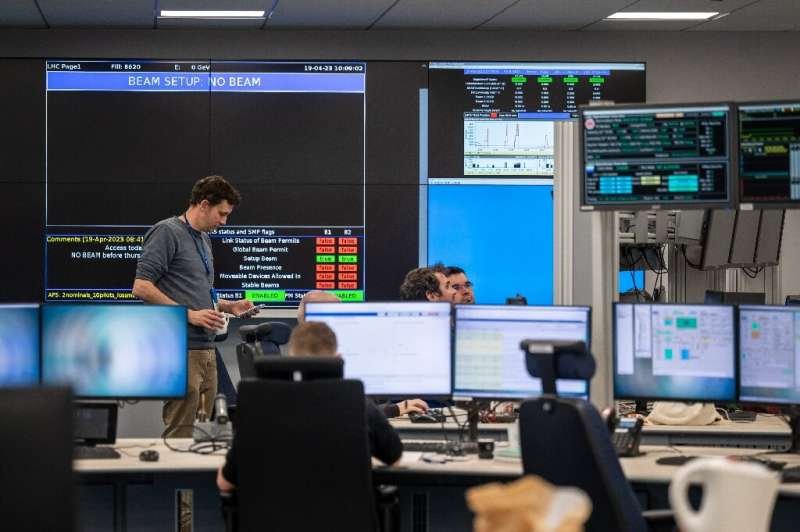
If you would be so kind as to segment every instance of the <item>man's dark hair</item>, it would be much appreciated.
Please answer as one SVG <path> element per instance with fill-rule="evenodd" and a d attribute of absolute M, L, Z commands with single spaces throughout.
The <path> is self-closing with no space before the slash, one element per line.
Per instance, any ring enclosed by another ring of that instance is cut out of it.
<path fill-rule="evenodd" d="M 210 205 L 217 205 L 223 201 L 227 201 L 230 205 L 235 206 L 239 204 L 241 200 L 241 195 L 226 179 L 218 175 L 211 175 L 198 180 L 194 185 L 192 189 L 190 200 L 191 205 L 199 205 L 203 200 L 207 200 Z"/>
<path fill-rule="evenodd" d="M 441 262 L 436 262 L 436 263 L 430 266 L 429 268 L 435 273 L 441 273 L 445 275 L 447 275 L 448 267 L 443 264 L 445 263 Z"/>
<path fill-rule="evenodd" d="M 439 287 L 439 282 L 433 269 L 424 267 L 414 269 L 408 272 L 400 288 L 400 296 L 401 300 L 412 301 L 427 301 L 427 293 L 441 294 Z"/>
<path fill-rule="evenodd" d="M 445 271 L 445 275 L 449 277 L 449 276 L 459 274 L 466 274 L 465 270 L 457 266 L 448 266 Z"/>

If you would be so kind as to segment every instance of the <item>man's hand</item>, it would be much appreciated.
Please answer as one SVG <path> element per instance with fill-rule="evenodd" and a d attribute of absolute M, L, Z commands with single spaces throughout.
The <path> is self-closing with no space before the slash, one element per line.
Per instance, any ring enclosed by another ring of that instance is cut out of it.
<path fill-rule="evenodd" d="M 224 315 L 212 309 L 204 309 L 200 310 L 188 310 L 188 319 L 190 324 L 213 331 L 221 329 L 225 326 Z"/>
<path fill-rule="evenodd" d="M 247 299 L 243 299 L 235 301 L 227 301 L 220 299 L 219 304 L 220 310 L 227 313 L 232 314 L 237 317 L 246 312 L 254 307 L 253 303 Z"/>
<path fill-rule="evenodd" d="M 421 399 L 416 398 L 412 399 L 403 401 L 395 404 L 398 406 L 400 415 L 405 415 L 410 412 L 414 412 L 423 413 L 427 411 L 428 407 L 427 403 Z"/>

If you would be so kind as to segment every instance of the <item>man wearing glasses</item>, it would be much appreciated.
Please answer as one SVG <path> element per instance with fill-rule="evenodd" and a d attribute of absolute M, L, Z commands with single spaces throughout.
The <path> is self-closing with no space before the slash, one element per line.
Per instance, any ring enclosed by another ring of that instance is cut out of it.
<path fill-rule="evenodd" d="M 468 278 L 465 271 L 461 268 L 456 266 L 449 266 L 445 272 L 451 287 L 456 292 L 454 296 L 453 302 L 457 304 L 474 304 L 475 302 L 473 287 L 473 283 Z"/>

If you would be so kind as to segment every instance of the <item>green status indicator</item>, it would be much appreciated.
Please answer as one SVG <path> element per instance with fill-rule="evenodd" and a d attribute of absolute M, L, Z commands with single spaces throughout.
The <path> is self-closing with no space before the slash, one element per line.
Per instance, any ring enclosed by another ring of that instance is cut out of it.
<path fill-rule="evenodd" d="M 676 320 L 676 325 L 678 329 L 697 329 L 697 318 L 693 317 L 678 317 Z"/>
<path fill-rule="evenodd" d="M 574 76 L 565 76 L 562 81 L 566 84 L 573 84 L 578 83 L 579 79 L 578 77 Z"/>
<path fill-rule="evenodd" d="M 338 260 L 339 263 L 357 263 L 358 261 L 358 256 L 356 255 L 339 255 Z"/>
<path fill-rule="evenodd" d="M 364 301 L 364 290 L 334 290 L 329 292 L 337 296 L 341 301 L 348 302 L 360 302 Z"/>
<path fill-rule="evenodd" d="M 335 257 L 335 255 L 316 255 L 316 263 L 334 263 L 336 262 Z"/>
<path fill-rule="evenodd" d="M 589 82 L 595 84 L 601 84 L 605 82 L 605 78 L 600 76 L 592 76 L 589 78 Z"/>
<path fill-rule="evenodd" d="M 517 84 L 522 84 L 527 82 L 527 78 L 524 76 L 520 75 L 516 75 L 511 78 L 511 82 Z"/>
<path fill-rule="evenodd" d="M 286 290 L 245 290 L 245 298 L 251 301 L 258 302 L 267 302 L 271 303 L 284 302 L 286 301 Z"/>
<path fill-rule="evenodd" d="M 541 84 L 548 84 L 552 82 L 553 80 L 552 76 L 543 75 L 545 76 L 540 76 L 537 78 L 537 82 Z"/>

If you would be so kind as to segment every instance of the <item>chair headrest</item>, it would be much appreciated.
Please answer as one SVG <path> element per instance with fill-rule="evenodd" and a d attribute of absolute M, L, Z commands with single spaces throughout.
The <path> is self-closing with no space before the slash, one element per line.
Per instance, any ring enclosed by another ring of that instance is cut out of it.
<path fill-rule="evenodd" d="M 344 360 L 339 357 L 264 357 L 255 360 L 255 366 L 256 374 L 259 379 L 297 381 L 304 381 L 322 379 L 343 379 Z"/>
<path fill-rule="evenodd" d="M 520 345 L 521 349 L 525 352 L 527 370 L 531 376 L 540 377 L 542 372 L 542 360 L 535 355 L 539 353 L 549 353 L 553 355 L 555 366 L 555 377 L 559 379 L 570 379 L 589 380 L 594 376 L 596 369 L 596 363 L 594 357 L 587 350 L 585 342 L 581 341 L 576 342 L 529 340 L 523 340 Z"/>

